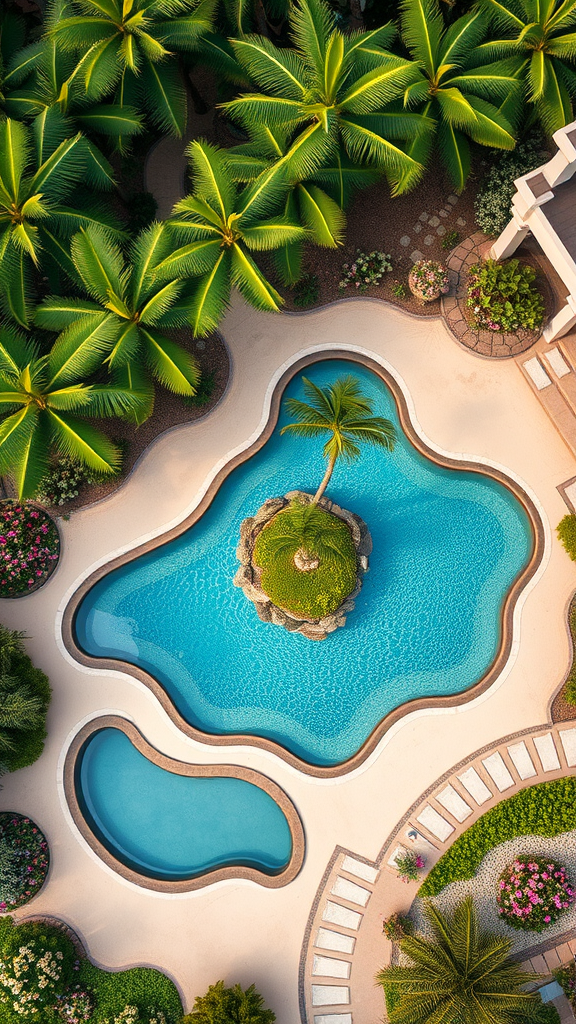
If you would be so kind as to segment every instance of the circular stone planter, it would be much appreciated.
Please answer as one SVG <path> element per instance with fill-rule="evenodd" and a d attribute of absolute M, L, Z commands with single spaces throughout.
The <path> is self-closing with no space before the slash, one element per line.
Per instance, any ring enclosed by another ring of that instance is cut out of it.
<path fill-rule="evenodd" d="M 364 575 L 368 570 L 368 556 L 372 550 L 372 540 L 366 524 L 360 517 L 342 508 L 325 498 L 321 498 L 318 503 L 319 507 L 344 521 L 350 530 L 357 557 L 357 573 L 356 586 L 334 612 L 319 619 L 303 618 L 275 605 L 260 586 L 261 569 L 253 563 L 254 546 L 259 533 L 277 514 L 295 499 L 309 505 L 314 496 L 295 489 L 282 497 L 268 499 L 253 517 L 246 518 L 241 525 L 237 556 L 241 564 L 234 578 L 234 584 L 242 589 L 246 597 L 254 603 L 259 618 L 263 621 L 282 626 L 290 632 L 297 632 L 312 640 L 322 640 L 346 623 L 346 614 L 355 608 L 355 598 L 360 591 Z"/>
<path fill-rule="evenodd" d="M 60 553 L 60 537 L 56 522 L 43 506 L 30 501 L 20 502 L 15 499 L 5 499 L 0 502 L 0 597 L 11 599 L 22 597 L 35 592 L 46 583 L 57 567 Z M 22 509 L 22 516 L 15 516 L 18 520 L 17 531 L 22 526 L 21 517 L 26 521 L 21 537 L 9 537 L 14 525 L 4 515 L 9 511 L 14 512 L 18 509 Z M 9 564 L 8 554 L 17 562 Z M 21 578 L 11 577 L 11 572 L 16 574 Z"/>
<path fill-rule="evenodd" d="M 0 816 L 0 839 L 8 839 L 10 848 L 14 854 L 14 885 L 10 887 L 5 877 L 0 884 L 0 914 L 10 913 L 31 901 L 40 891 L 45 882 L 49 868 L 50 858 L 48 843 L 41 830 L 32 819 L 15 812 L 2 812 Z"/>
<path fill-rule="evenodd" d="M 442 264 L 435 260 L 421 260 L 415 264 L 409 273 L 408 278 L 408 282 L 411 293 L 421 302 L 425 304 L 436 301 L 447 291 L 447 285 L 448 281 L 446 268 Z M 446 279 L 444 285 L 439 281 L 431 293 L 425 293 L 422 285 L 416 277 L 415 270 L 423 266 L 430 263 L 438 273 L 443 272 Z"/>

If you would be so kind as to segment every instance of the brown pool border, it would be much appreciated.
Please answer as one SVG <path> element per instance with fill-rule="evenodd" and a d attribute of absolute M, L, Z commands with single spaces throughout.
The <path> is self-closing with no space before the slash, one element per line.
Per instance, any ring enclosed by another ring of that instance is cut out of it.
<path fill-rule="evenodd" d="M 333 349 L 305 354 L 286 369 L 275 386 L 271 399 L 269 417 L 259 437 L 245 450 L 231 458 L 218 472 L 197 506 L 181 523 L 162 534 L 112 559 L 97 569 L 79 585 L 65 608 L 62 621 L 62 638 L 68 653 L 82 665 L 101 670 L 120 671 L 131 675 L 151 690 L 172 722 L 187 736 L 209 745 L 218 747 L 250 745 L 272 753 L 306 775 L 327 779 L 342 776 L 360 766 L 375 749 L 386 732 L 405 716 L 416 711 L 461 706 L 481 695 L 493 684 L 507 662 L 513 642 L 513 614 L 520 594 L 537 571 L 545 550 L 544 526 L 535 504 L 522 486 L 498 469 L 478 462 L 444 456 L 433 450 L 418 434 L 412 422 L 406 398 L 400 384 L 378 361 L 361 353 L 344 349 Z M 209 734 L 188 723 L 176 708 L 163 686 L 144 669 L 118 659 L 93 657 L 82 651 L 75 642 L 74 620 L 79 605 L 92 586 L 112 571 L 172 541 L 196 523 L 209 507 L 229 474 L 260 450 L 270 438 L 278 420 L 283 393 L 288 384 L 298 373 L 314 363 L 325 360 L 346 360 L 370 369 L 385 383 L 392 393 L 401 425 L 408 439 L 421 454 L 440 467 L 478 473 L 496 480 L 510 491 L 523 506 L 532 527 L 532 551 L 527 564 L 512 583 L 501 609 L 500 644 L 494 659 L 483 677 L 465 690 L 445 696 L 415 698 L 390 711 L 375 727 L 359 750 L 348 760 L 332 766 L 313 765 L 303 760 L 273 740 L 247 734 Z"/>
<path fill-rule="evenodd" d="M 278 888 L 289 884 L 298 874 L 303 864 L 305 852 L 305 839 L 303 825 L 294 803 L 279 785 L 265 775 L 252 769 L 230 764 L 203 765 L 176 760 L 162 753 L 149 743 L 134 724 L 121 716 L 110 714 L 91 719 L 75 735 L 66 753 L 63 774 L 64 793 L 75 824 L 84 839 L 103 862 L 128 881 L 157 892 L 174 893 L 185 893 L 228 879 L 247 879 L 268 888 Z M 251 783 L 265 792 L 274 800 L 286 817 L 292 838 L 292 851 L 288 865 L 276 874 L 268 874 L 255 868 L 239 865 L 222 867 L 189 879 L 158 879 L 141 873 L 115 857 L 93 832 L 81 809 L 76 788 L 76 766 L 84 746 L 91 737 L 104 728 L 115 728 L 123 732 L 146 759 L 171 773 L 193 778 L 232 778 Z"/>

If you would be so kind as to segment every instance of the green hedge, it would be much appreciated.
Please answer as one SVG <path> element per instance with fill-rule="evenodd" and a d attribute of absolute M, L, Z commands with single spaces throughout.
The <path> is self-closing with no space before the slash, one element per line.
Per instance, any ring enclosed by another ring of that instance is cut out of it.
<path fill-rule="evenodd" d="M 474 877 L 484 856 L 493 848 L 505 842 L 524 835 L 541 835 L 551 837 L 576 828 L 576 777 L 568 777 L 528 787 L 503 802 L 487 812 L 456 840 L 431 871 L 419 890 L 418 895 L 422 897 L 436 896 L 446 885 L 458 880 L 465 880 Z"/>
<path fill-rule="evenodd" d="M 78 974 L 78 982 L 93 992 L 96 1000 L 96 1006 L 91 1020 L 92 1024 L 112 1020 L 128 1005 L 135 1006 L 142 1010 L 153 1007 L 157 1010 L 162 1010 L 169 1024 L 179 1024 L 182 1018 L 183 1009 L 179 994 L 173 982 L 161 972 L 152 968 L 135 968 L 119 972 L 107 972 L 97 967 L 88 961 L 83 961 Z"/>
<path fill-rule="evenodd" d="M 557 528 L 557 533 L 560 540 L 571 559 L 576 561 L 576 514 L 570 513 L 562 518 Z"/>

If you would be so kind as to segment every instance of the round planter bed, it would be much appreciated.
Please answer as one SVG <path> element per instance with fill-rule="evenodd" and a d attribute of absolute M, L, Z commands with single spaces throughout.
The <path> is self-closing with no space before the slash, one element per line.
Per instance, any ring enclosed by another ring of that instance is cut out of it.
<path fill-rule="evenodd" d="M 56 568 L 60 552 L 60 538 L 56 523 L 45 508 L 32 502 L 22 502 L 12 499 L 0 500 L 0 598 L 17 598 L 34 592 L 45 584 Z"/>

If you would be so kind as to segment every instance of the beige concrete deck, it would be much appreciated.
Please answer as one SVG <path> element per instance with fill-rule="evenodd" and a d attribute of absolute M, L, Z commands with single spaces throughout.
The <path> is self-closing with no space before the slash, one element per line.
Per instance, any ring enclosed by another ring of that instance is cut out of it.
<path fill-rule="evenodd" d="M 196 504 L 217 466 L 239 447 L 245 447 L 265 419 L 269 388 L 287 363 L 311 348 L 361 347 L 404 380 L 422 432 L 433 445 L 451 453 L 492 461 L 514 475 L 534 494 L 553 528 L 567 510 L 557 485 L 576 476 L 576 462 L 513 362 L 494 363 L 466 351 L 451 338 L 441 320 L 416 319 L 373 299 L 353 299 L 309 314 L 278 316 L 257 313 L 237 301 L 222 327 L 232 355 L 231 385 L 219 406 L 203 420 L 166 433 L 145 453 L 127 483 L 107 499 L 62 523 L 63 549 L 60 567 L 44 590 L 15 602 L 1 602 L 0 621 L 30 632 L 29 650 L 37 664 L 49 674 L 54 690 L 45 755 L 34 766 L 5 779 L 0 805 L 32 814 L 46 833 L 53 853 L 49 881 L 40 895 L 21 915 L 48 913 L 63 918 L 78 931 L 95 960 L 111 968 L 140 963 L 156 964 L 177 980 L 188 1008 L 195 995 L 220 978 L 256 985 L 277 1013 L 278 1024 L 295 1024 L 298 1018 L 298 965 L 304 930 L 317 889 L 336 844 L 374 860 L 386 837 L 418 796 L 451 766 L 504 735 L 545 722 L 549 700 L 564 677 L 570 658 L 564 613 L 576 583 L 576 569 L 554 538 L 538 578 L 516 610 L 516 637 L 512 662 L 487 694 L 463 708 L 421 713 L 406 719 L 386 735 L 375 754 L 355 773 L 332 781 L 306 777 L 272 755 L 254 748 L 209 747 L 180 735 L 152 696 L 127 675 L 84 671 L 64 654 L 58 639 L 58 617 L 80 578 L 121 548 L 129 548 L 182 517 Z M 194 893 L 172 896 L 137 888 L 106 869 L 78 837 L 62 799 L 61 768 L 66 748 L 79 723 L 108 710 L 133 719 L 148 741 L 170 757 L 202 763 L 237 763 L 265 773 L 285 789 L 301 814 L 308 842 L 304 867 L 295 881 L 281 890 L 268 890 L 248 881 L 223 882 Z"/>

